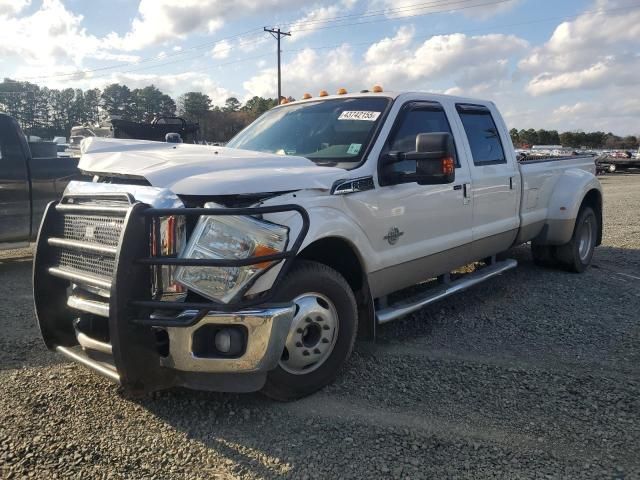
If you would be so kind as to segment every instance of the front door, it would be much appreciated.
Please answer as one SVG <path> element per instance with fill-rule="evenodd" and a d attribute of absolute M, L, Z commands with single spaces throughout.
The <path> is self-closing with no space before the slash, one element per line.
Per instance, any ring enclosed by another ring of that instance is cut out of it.
<path fill-rule="evenodd" d="M 415 161 L 407 161 L 394 164 L 391 177 L 379 171 L 380 188 L 376 190 L 377 208 L 373 211 L 376 218 L 371 233 L 370 243 L 378 256 L 379 271 L 370 274 L 370 281 L 374 296 L 379 296 L 446 272 L 451 268 L 468 263 L 472 238 L 472 202 L 465 194 L 470 192 L 471 179 L 466 162 L 458 156 L 456 160 L 456 176 L 454 184 L 434 185 L 418 185 L 415 180 Z M 445 110 L 438 102 L 409 102 L 403 106 L 393 127 L 381 155 L 380 161 L 384 162 L 389 152 L 407 152 L 415 150 L 416 135 L 421 133 L 452 132 Z M 462 150 L 456 145 L 457 152 Z"/>

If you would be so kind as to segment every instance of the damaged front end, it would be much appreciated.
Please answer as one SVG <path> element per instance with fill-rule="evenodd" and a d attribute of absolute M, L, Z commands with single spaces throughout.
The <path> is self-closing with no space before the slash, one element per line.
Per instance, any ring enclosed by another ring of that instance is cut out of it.
<path fill-rule="evenodd" d="M 262 388 L 268 371 L 277 367 L 295 310 L 293 304 L 276 304 L 271 302 L 278 281 L 285 275 L 301 245 L 309 226 L 308 213 L 298 205 L 222 208 L 211 203 L 206 206 L 185 206 L 181 199 L 166 189 L 143 186 L 71 182 L 61 201 L 48 204 L 37 240 L 33 279 L 36 315 L 42 336 L 47 346 L 121 384 L 125 389 L 139 393 L 176 386 L 219 391 L 253 391 Z M 229 248 L 232 237 L 215 240 L 232 254 L 217 254 L 211 235 L 217 235 L 216 227 L 233 221 L 235 228 L 262 227 L 265 238 L 281 240 L 274 248 L 252 246 L 244 256 Z M 301 226 L 294 239 L 289 239 L 289 229 L 264 222 L 262 216 L 283 212 L 300 215 Z M 280 268 L 271 289 L 248 296 L 247 292 L 261 274 L 275 267 Z M 230 282 L 244 274 L 242 286 L 230 292 L 212 290 L 210 284 L 218 285 L 220 275 L 230 276 L 229 271 L 235 275 Z"/>

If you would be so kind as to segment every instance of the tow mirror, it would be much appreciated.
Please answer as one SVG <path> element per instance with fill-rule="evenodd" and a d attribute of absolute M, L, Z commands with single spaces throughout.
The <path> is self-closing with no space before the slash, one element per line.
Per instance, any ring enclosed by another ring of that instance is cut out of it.
<path fill-rule="evenodd" d="M 445 184 L 454 182 L 455 178 L 455 149 L 452 134 L 444 132 L 442 133 L 424 133 L 416 135 L 416 180 L 419 185 Z"/>

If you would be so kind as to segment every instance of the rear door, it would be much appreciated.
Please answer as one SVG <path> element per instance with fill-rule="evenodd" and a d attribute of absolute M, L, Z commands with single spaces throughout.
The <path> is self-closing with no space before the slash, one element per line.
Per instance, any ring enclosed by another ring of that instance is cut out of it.
<path fill-rule="evenodd" d="M 519 223 L 520 176 L 514 155 L 510 155 L 510 139 L 505 137 L 501 119 L 491 106 L 462 103 L 457 103 L 456 108 L 461 125 L 470 163 L 470 169 L 472 181 L 473 227 L 474 257 L 479 258 L 500 252 L 509 248 L 515 239 Z"/>
<path fill-rule="evenodd" d="M 28 240 L 30 232 L 30 205 L 28 175 L 25 154 L 15 121 L 9 117 L 0 115 L 0 216 L 2 220 L 0 225 L 0 243 L 12 243 Z"/>

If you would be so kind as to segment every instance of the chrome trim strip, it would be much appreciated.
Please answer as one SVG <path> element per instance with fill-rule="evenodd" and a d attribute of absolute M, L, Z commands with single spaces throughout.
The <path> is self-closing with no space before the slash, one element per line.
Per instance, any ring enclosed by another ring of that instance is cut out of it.
<path fill-rule="evenodd" d="M 283 307 L 277 307 L 260 310 L 249 310 L 230 313 L 210 312 L 197 323 L 189 327 L 166 327 L 169 338 L 170 353 L 168 357 L 160 360 L 163 366 L 183 371 L 217 373 L 248 373 L 265 372 L 273 369 L 277 366 L 283 351 L 295 310 L 294 303 Z M 206 324 L 225 325 L 243 325 L 247 330 L 247 345 L 245 353 L 240 358 L 205 358 L 193 356 L 193 333 Z M 196 316 L 197 312 L 187 310 L 180 316 Z"/>
<path fill-rule="evenodd" d="M 112 355 L 112 345 L 107 343 L 96 340 L 83 333 L 76 330 L 76 337 L 81 347 L 86 350 L 87 349 L 98 351 L 107 354 Z"/>
<path fill-rule="evenodd" d="M 67 301 L 67 305 L 71 308 L 103 317 L 108 318 L 109 316 L 109 304 L 106 302 L 101 302 L 92 300 L 88 300 L 74 295 L 70 295 Z"/>
<path fill-rule="evenodd" d="M 74 349 L 61 346 L 56 346 L 56 351 L 73 361 L 77 362 L 87 367 L 117 383 L 120 383 L 120 377 L 116 370 L 106 364 L 91 359 L 82 353 L 74 351 Z"/>
<path fill-rule="evenodd" d="M 109 291 L 111 287 L 111 282 L 107 280 L 103 280 L 98 278 L 75 271 L 72 271 L 56 267 L 50 267 L 48 270 L 49 274 L 75 283 L 84 284 L 104 289 Z"/>
<path fill-rule="evenodd" d="M 421 297 L 417 297 L 406 300 L 379 310 L 376 314 L 377 320 L 379 324 L 383 324 L 417 311 L 427 305 L 466 289 L 504 272 L 517 266 L 517 261 L 513 259 L 508 259 L 484 268 L 450 284 L 443 290 Z"/>
<path fill-rule="evenodd" d="M 118 214 L 125 215 L 131 206 L 129 205 L 121 207 L 120 206 L 98 205 L 91 205 L 83 204 L 79 205 L 71 204 L 59 204 L 55 207 L 57 211 L 65 213 L 105 213 Z"/>
<path fill-rule="evenodd" d="M 95 253 L 107 255 L 116 256 L 117 252 L 117 247 L 112 247 L 105 245 L 98 244 L 68 239 L 53 237 L 47 239 L 50 246 L 82 251 L 91 253 Z"/>

